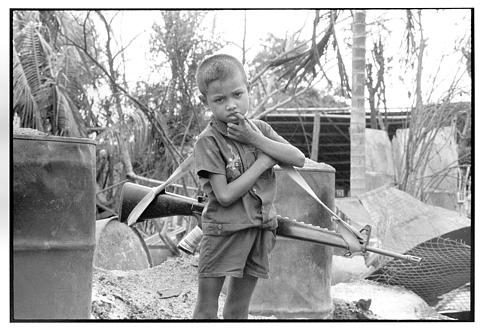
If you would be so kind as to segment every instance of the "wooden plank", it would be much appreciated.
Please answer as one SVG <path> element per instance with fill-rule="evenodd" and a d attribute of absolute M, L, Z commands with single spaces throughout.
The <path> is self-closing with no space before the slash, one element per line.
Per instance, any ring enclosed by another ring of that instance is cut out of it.
<path fill-rule="evenodd" d="M 277 133 L 284 137 L 287 136 L 296 137 L 300 136 L 302 137 L 306 136 L 310 137 L 313 135 L 312 134 L 307 132 L 305 135 L 303 132 L 296 132 L 298 131 L 293 132 L 285 130 L 286 131 L 274 129 L 278 132 Z M 337 133 L 329 133 L 321 132 L 320 135 L 320 140 L 321 138 L 334 137 L 339 137 L 339 134 Z"/>
<path fill-rule="evenodd" d="M 272 127 L 274 126 L 278 126 L 295 125 L 300 125 L 300 121 L 294 120 L 286 120 L 282 121 L 278 120 L 269 120 L 267 121 Z M 346 121 L 335 121 L 331 120 L 333 121 L 328 121 L 323 123 L 322 125 L 337 126 L 337 125 L 344 126 L 348 126 L 350 125 L 350 121 L 344 120 Z M 313 125 L 313 121 L 302 121 L 305 126 Z"/>
<path fill-rule="evenodd" d="M 312 146 L 312 150 L 310 158 L 315 161 L 318 161 L 318 151 L 319 145 L 320 125 L 320 114 L 316 113 L 314 118 L 313 135 Z"/>
<path fill-rule="evenodd" d="M 323 152 L 322 150 L 322 156 L 333 156 L 346 155 L 350 155 L 350 150 L 346 151 L 337 151 Z"/>
<path fill-rule="evenodd" d="M 350 164 L 350 160 L 344 161 L 339 161 L 331 160 L 330 159 L 329 164 L 334 165 L 343 165 L 341 164 L 345 165 Z"/>
<path fill-rule="evenodd" d="M 321 143 L 319 144 L 323 147 L 348 147 L 351 145 L 348 143 Z"/>

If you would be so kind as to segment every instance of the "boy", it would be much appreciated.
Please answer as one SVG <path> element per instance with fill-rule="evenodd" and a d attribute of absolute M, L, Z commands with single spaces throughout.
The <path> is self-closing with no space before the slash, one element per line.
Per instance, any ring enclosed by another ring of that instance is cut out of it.
<path fill-rule="evenodd" d="M 201 133 L 194 149 L 195 168 L 204 192 L 209 198 L 203 212 L 201 224 L 203 235 L 200 247 L 199 266 L 198 296 L 193 318 L 217 319 L 218 307 L 218 298 L 226 276 L 231 276 L 223 313 L 223 319 L 246 319 L 251 298 L 258 278 L 268 278 L 269 267 L 268 256 L 275 243 L 276 215 L 273 205 L 276 189 L 275 177 L 273 166 L 277 163 L 303 167 L 305 158 L 302 152 L 282 138 L 264 121 L 249 121 L 245 117 L 249 109 L 249 88 L 245 72 L 240 62 L 232 56 L 220 54 L 209 57 L 202 62 L 197 71 L 196 79 L 201 94 L 200 98 L 212 113 L 211 121 L 207 128 Z"/>

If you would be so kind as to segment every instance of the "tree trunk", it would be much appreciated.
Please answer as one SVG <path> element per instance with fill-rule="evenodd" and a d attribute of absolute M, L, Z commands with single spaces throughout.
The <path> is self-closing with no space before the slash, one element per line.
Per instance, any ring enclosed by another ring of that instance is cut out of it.
<path fill-rule="evenodd" d="M 365 32 L 366 26 L 365 22 L 366 10 L 358 10 L 354 12 L 352 30 L 353 34 L 352 55 L 352 98 L 351 113 L 350 136 L 351 145 L 350 174 L 350 196 L 355 196 L 366 192 L 365 173 L 365 111 L 364 107 L 365 71 L 366 34 Z"/>

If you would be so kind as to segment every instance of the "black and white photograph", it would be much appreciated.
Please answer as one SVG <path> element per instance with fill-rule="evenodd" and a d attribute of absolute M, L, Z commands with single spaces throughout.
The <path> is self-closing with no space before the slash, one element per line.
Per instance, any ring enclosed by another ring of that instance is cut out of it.
<path fill-rule="evenodd" d="M 474 198 L 473 134 L 474 114 L 474 25 L 476 9 L 469 6 L 417 7 L 336 7 L 334 2 L 296 8 L 206 7 L 166 8 L 159 2 L 154 7 L 116 8 L 26 7 L 11 2 L 9 10 L 9 277 L 9 323 L 66 322 L 246 322 L 251 323 L 314 322 L 377 323 L 396 321 L 474 324 Z"/>

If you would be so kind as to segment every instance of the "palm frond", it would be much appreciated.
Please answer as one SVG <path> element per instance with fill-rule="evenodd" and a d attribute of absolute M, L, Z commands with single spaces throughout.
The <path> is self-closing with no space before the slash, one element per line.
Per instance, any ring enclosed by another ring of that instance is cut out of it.
<path fill-rule="evenodd" d="M 24 120 L 22 124 L 25 127 L 32 127 L 43 131 L 46 123 L 41 123 L 47 118 L 46 110 L 51 104 L 50 100 L 52 95 L 52 91 L 51 87 L 53 81 L 50 75 L 50 64 L 49 55 L 52 51 L 50 47 L 41 35 L 38 24 L 34 22 L 28 22 L 22 30 L 18 32 L 17 37 L 14 41 L 15 54 L 14 57 L 14 101 L 14 109 L 22 114 Z"/>
<path fill-rule="evenodd" d="M 152 142 L 151 139 L 151 126 L 148 119 L 144 113 L 140 111 L 135 111 L 132 113 L 127 115 L 127 126 L 129 127 L 130 135 L 134 140 L 130 140 L 129 147 L 130 152 L 132 160 L 136 159 L 141 158 L 145 151 Z"/>
<path fill-rule="evenodd" d="M 87 136 L 83 120 L 78 114 L 78 110 L 70 99 L 67 92 L 60 87 L 56 85 L 57 105 L 57 111 L 56 122 L 58 129 L 59 135 L 63 135 L 81 137 Z"/>
<path fill-rule="evenodd" d="M 29 23 L 25 28 L 25 34 L 22 35 L 21 42 L 18 43 L 19 47 L 22 51 L 19 55 L 21 62 L 26 69 L 27 79 L 33 91 L 39 91 L 44 81 L 44 76 L 41 71 L 41 68 L 45 67 L 47 61 L 42 50 L 42 43 L 37 32 L 37 24 L 33 23 Z"/>
<path fill-rule="evenodd" d="M 330 40 L 334 32 L 334 25 L 337 19 L 338 15 L 336 11 L 332 10 L 329 14 L 327 25 L 323 32 L 323 36 L 318 42 L 312 38 L 312 44 L 310 48 L 299 53 L 295 52 L 293 55 L 283 56 L 272 61 L 268 66 L 270 68 L 274 68 L 281 67 L 282 73 L 279 78 L 287 80 L 284 90 L 293 82 L 294 88 L 295 90 L 300 82 L 300 81 L 304 80 L 307 74 L 312 74 L 313 78 L 317 75 L 316 66 L 320 66 L 320 69 L 323 70 L 319 61 L 326 52 Z M 314 23 L 314 38 L 316 33 L 315 30 L 320 19 L 320 15 Z"/>
<path fill-rule="evenodd" d="M 35 128 L 55 135 L 86 136 L 85 126 L 77 105 L 83 91 L 82 76 L 89 72 L 75 47 L 64 44 L 64 40 L 58 39 L 52 40 L 52 35 L 56 35 L 56 31 L 49 31 L 48 26 L 42 25 L 38 14 L 34 16 L 18 12 L 16 16 L 18 21 L 15 25 L 14 38 L 14 110 L 22 119 L 22 126 Z M 60 28 L 61 23 L 68 26 L 68 22 L 72 23 L 65 11 L 57 11 L 51 18 L 49 22 L 53 22 L 53 28 Z M 70 24 L 69 31 L 75 29 Z"/>
<path fill-rule="evenodd" d="M 106 146 L 110 154 L 116 154 L 120 153 L 119 147 L 117 141 L 117 134 L 120 134 L 120 136 L 123 140 L 128 142 L 128 149 L 132 163 L 145 156 L 145 153 L 153 143 L 151 131 L 151 126 L 145 114 L 140 111 L 135 111 L 126 115 L 126 127 L 121 127 L 121 122 L 105 129 L 102 133 L 97 136 L 96 140 L 99 145 Z"/>
<path fill-rule="evenodd" d="M 14 46 L 13 51 L 13 109 L 21 119 L 21 126 L 33 128 L 43 131 L 43 125 L 40 114 L 39 106 L 35 97 L 34 92 L 30 86 L 24 66 L 22 64 Z"/>
<path fill-rule="evenodd" d="M 14 11 L 13 14 L 12 28 L 13 34 L 13 38 L 16 39 L 19 32 L 23 30 L 28 23 L 33 22 L 38 22 L 39 20 L 39 12 L 37 11 L 27 10 L 25 11 Z"/>

